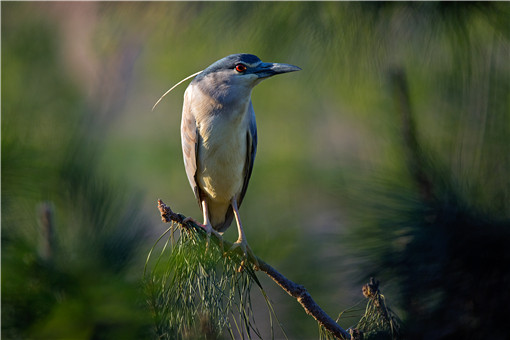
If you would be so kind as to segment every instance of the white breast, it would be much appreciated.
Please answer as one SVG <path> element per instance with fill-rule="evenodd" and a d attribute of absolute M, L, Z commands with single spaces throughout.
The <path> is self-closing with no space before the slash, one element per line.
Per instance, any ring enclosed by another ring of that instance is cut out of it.
<path fill-rule="evenodd" d="M 239 103 L 234 107 L 222 108 L 222 114 L 210 114 L 215 109 L 215 105 L 210 98 L 195 90 L 193 103 L 200 106 L 200 110 L 193 112 L 202 112 L 195 115 L 200 136 L 198 148 L 197 171 L 197 178 L 198 184 L 208 195 L 212 201 L 228 203 L 235 196 L 241 192 L 244 181 L 244 170 L 247 154 L 247 134 L 249 123 L 248 109 L 249 105 L 249 99 L 244 103 Z M 207 111 L 209 114 L 202 114 Z M 224 115 L 225 111 L 229 113 Z"/>

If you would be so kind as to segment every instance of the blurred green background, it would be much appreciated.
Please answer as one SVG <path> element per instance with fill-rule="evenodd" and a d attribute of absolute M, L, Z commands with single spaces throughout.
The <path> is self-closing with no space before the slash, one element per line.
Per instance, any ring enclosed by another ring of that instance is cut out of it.
<path fill-rule="evenodd" d="M 184 84 L 175 90 L 151 113 L 151 108 L 162 93 L 183 78 L 232 53 L 254 53 L 264 61 L 297 64 L 304 71 L 270 79 L 255 88 L 252 98 L 257 116 L 259 144 L 253 175 L 241 212 L 248 240 L 255 253 L 293 280 L 303 285 L 332 317 L 362 299 L 360 286 L 373 275 L 382 281 L 382 292 L 403 320 L 409 338 L 476 338 L 483 330 L 496 339 L 505 338 L 509 296 L 510 240 L 510 6 L 507 2 L 489 3 L 202 2 L 107 3 L 99 2 L 1 2 L 2 83 L 2 338 L 89 339 L 152 338 L 151 321 L 141 283 L 144 260 L 150 247 L 164 228 L 155 205 L 159 197 L 176 211 L 200 219 L 200 212 L 188 183 L 181 158 L 180 121 Z M 290 338 L 317 338 L 317 325 L 297 304 L 270 281 L 262 279 Z M 267 325 L 267 313 L 261 307 L 260 325 Z M 236 230 L 231 227 L 225 237 L 234 241 Z M 340 320 L 342 327 L 354 325 L 356 320 Z M 415 129 L 405 129 L 409 117 Z"/>

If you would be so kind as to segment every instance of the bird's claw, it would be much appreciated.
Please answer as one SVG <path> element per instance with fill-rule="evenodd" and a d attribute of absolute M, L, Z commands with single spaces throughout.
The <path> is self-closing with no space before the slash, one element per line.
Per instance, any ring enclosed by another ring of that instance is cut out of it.
<path fill-rule="evenodd" d="M 211 238 L 211 234 L 213 234 L 217 237 L 219 241 L 219 245 L 222 252 L 224 251 L 223 240 L 223 238 L 221 234 L 215 230 L 214 230 L 210 224 L 205 224 L 200 223 L 191 217 L 186 217 L 183 221 L 184 224 L 190 221 L 199 226 L 203 228 L 206 232 L 206 251 L 209 247 L 210 239 Z"/>
<path fill-rule="evenodd" d="M 248 244 L 245 240 L 237 240 L 228 251 L 229 252 L 234 252 L 237 248 L 241 248 L 244 257 L 238 270 L 240 272 L 241 272 L 246 264 L 247 260 L 248 260 L 253 263 L 254 266 L 257 271 L 259 267 L 259 263 L 257 259 L 257 258 Z"/>
<path fill-rule="evenodd" d="M 191 217 L 187 217 L 182 220 L 182 224 L 187 224 L 188 222 L 192 222 L 192 223 L 202 227 L 206 229 L 206 227 Z"/>
<path fill-rule="evenodd" d="M 210 226 L 208 227 L 210 228 L 206 228 L 207 235 L 206 248 L 206 250 L 209 246 L 209 242 L 211 237 L 211 234 L 213 234 L 218 238 L 219 242 L 219 246 L 221 250 L 222 254 L 224 250 L 223 242 L 223 238 L 221 234 L 215 230 Z"/>

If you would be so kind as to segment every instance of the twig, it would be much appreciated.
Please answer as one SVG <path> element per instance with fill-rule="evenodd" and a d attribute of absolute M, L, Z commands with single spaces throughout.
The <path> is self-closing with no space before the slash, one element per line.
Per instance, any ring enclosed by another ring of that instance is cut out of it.
<path fill-rule="evenodd" d="M 291 296 L 297 299 L 304 309 L 306 313 L 312 316 L 316 321 L 337 338 L 342 339 L 350 339 L 351 337 L 349 333 L 338 325 L 313 299 L 304 286 L 295 283 L 284 276 L 271 266 L 257 256 L 257 260 L 259 264 L 258 268 L 265 273 L 279 285 L 284 290 Z M 164 223 L 176 222 L 187 230 L 193 229 L 202 233 L 203 229 L 191 220 L 186 220 L 185 216 L 173 212 L 162 200 L 158 200 L 158 208 L 161 214 L 162 219 Z M 222 243 L 226 250 L 231 247 L 232 243 L 220 239 L 211 233 L 211 239 L 218 245 Z"/>
<path fill-rule="evenodd" d="M 297 299 L 297 300 L 302 306 L 307 314 L 311 315 L 314 319 L 326 329 L 338 338 L 343 339 L 350 339 L 350 334 L 336 323 L 313 299 L 304 286 L 295 283 L 284 276 L 268 264 L 259 258 L 257 258 L 259 262 L 259 269 L 264 272 L 280 286 L 284 290 L 290 295 Z"/>

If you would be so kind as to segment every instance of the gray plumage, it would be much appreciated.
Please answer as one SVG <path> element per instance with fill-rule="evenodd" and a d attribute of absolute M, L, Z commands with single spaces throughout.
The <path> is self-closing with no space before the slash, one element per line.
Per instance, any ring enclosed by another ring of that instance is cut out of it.
<path fill-rule="evenodd" d="M 301 70 L 296 66 L 284 64 L 262 63 L 258 57 L 248 54 L 234 54 L 219 60 L 197 75 L 186 89 L 182 113 L 181 134 L 183 155 L 187 177 L 204 214 L 205 224 L 209 221 L 212 228 L 219 232 L 225 231 L 230 225 L 234 217 L 234 210 L 240 206 L 245 195 L 252 171 L 257 149 L 257 131 L 254 111 L 251 99 L 252 89 L 264 79 L 277 74 Z M 238 219 L 240 233 L 238 242 L 243 241 L 242 228 Z"/>

